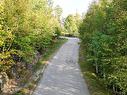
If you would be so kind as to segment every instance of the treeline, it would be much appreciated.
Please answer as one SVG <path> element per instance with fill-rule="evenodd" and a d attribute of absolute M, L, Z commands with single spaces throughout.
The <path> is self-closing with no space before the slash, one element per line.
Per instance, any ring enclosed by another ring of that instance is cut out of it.
<path fill-rule="evenodd" d="M 55 41 L 54 40 L 58 38 L 62 29 L 60 23 L 59 16 L 61 15 L 57 12 L 58 10 L 58 8 L 53 8 L 53 4 L 52 0 L 1 0 L 0 3 L 0 74 L 3 72 L 8 73 L 6 74 L 11 73 L 11 71 L 14 66 L 18 68 L 17 63 L 22 62 L 24 62 L 19 65 L 21 65 L 24 63 L 25 68 L 27 68 L 27 64 L 33 63 L 32 62 L 34 58 L 37 53 L 43 54 Z"/>
<path fill-rule="evenodd" d="M 72 14 L 67 16 L 64 21 L 64 26 L 66 31 L 64 32 L 65 36 L 79 36 L 78 28 L 79 28 L 81 21 L 81 17 L 77 12 L 76 14 Z"/>
<path fill-rule="evenodd" d="M 108 88 L 112 89 L 113 93 L 114 93 L 117 95 L 127 95 L 127 0 L 100 0 L 97 2 L 93 2 L 89 8 L 88 12 L 87 13 L 84 18 L 79 30 L 80 32 L 80 37 L 85 47 L 84 50 L 86 51 L 86 55 L 87 61 L 88 63 L 93 65 L 98 76 L 103 79 L 105 84 L 107 87 Z"/>

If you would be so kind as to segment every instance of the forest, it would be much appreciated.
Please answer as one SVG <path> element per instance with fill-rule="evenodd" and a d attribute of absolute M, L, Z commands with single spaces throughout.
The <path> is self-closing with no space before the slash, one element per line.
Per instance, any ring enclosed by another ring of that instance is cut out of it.
<path fill-rule="evenodd" d="M 110 89 L 113 94 L 118 95 L 127 95 L 127 0 L 101 0 L 95 1 L 90 5 L 88 10 L 86 14 L 81 16 L 77 13 L 68 15 L 63 21 L 61 19 L 62 9 L 59 5 L 54 7 L 53 0 L 0 0 L 0 93 L 8 91 L 6 87 L 8 87 L 9 83 L 10 83 L 22 86 L 27 82 L 24 78 L 28 78 L 32 75 L 37 64 L 40 57 L 46 53 L 47 51 L 52 50 L 52 46 L 56 44 L 60 39 L 60 35 L 64 36 L 75 37 L 80 38 L 82 46 L 83 44 L 87 63 L 92 65 L 95 72 L 99 79 L 103 81 L 106 89 Z M 16 95 L 26 95 L 24 94 L 13 94 Z"/>
<path fill-rule="evenodd" d="M 98 2 L 94 2 L 91 4 L 87 13 L 84 17 L 79 29 L 80 35 L 80 37 L 84 46 L 84 50 L 86 53 L 86 57 L 87 63 L 92 64 L 94 68 L 96 73 L 104 82 L 105 86 L 109 89 L 111 89 L 114 94 L 117 95 L 127 95 L 127 0 L 99 0 Z"/>
<path fill-rule="evenodd" d="M 36 63 L 40 64 L 39 63 L 38 61 L 41 56 L 41 55 L 45 55 L 45 52 L 49 51 L 57 42 L 59 40 L 59 36 L 63 33 L 64 36 L 64 34 L 65 29 L 67 33 L 67 31 L 61 23 L 61 19 L 62 9 L 60 6 L 54 6 L 53 1 L 51 0 L 0 0 L 0 92 L 5 92 L 9 91 L 6 89 L 11 89 L 10 84 L 18 84 L 21 86 L 25 84 L 27 82 L 26 79 L 30 77 L 31 73 L 33 73 L 34 68 L 37 68 Z M 70 18 L 75 26 L 71 28 L 75 28 L 70 34 L 73 32 L 78 31 L 78 29 L 74 23 L 76 23 L 74 16 L 71 16 Z M 66 23 L 71 24 L 71 21 L 66 21 Z M 66 25 L 66 27 L 70 27 L 72 25 Z M 12 93 L 13 91 L 8 90 Z"/>
<path fill-rule="evenodd" d="M 0 3 L 0 80 L 3 82 L 0 82 L 2 84 L 0 88 L 3 92 L 4 82 L 5 84 L 8 79 L 14 79 L 18 80 L 25 77 L 30 77 L 27 75 L 33 68 L 35 63 L 34 61 L 38 56 L 39 55 L 43 55 L 47 49 L 48 48 L 49 48 L 55 43 L 59 36 L 63 28 L 62 28 L 60 24 L 60 20 L 59 16 L 61 15 L 62 10 L 58 6 L 54 7 L 53 8 L 53 3 L 52 1 L 42 0 L 1 0 Z M 20 83 L 22 83 L 21 80 Z M 4 90 L 7 91 L 7 89 Z"/>

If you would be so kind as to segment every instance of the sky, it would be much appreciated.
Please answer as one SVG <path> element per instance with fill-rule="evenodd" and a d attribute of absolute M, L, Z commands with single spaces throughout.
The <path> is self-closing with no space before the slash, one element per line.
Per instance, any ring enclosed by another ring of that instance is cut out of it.
<path fill-rule="evenodd" d="M 86 13 L 88 9 L 89 5 L 93 0 L 54 0 L 54 4 L 55 6 L 58 5 L 63 9 L 63 14 L 62 15 L 63 17 L 67 17 L 69 14 L 73 14 L 77 12 L 78 13 L 81 15 L 83 14 L 81 13 Z"/>

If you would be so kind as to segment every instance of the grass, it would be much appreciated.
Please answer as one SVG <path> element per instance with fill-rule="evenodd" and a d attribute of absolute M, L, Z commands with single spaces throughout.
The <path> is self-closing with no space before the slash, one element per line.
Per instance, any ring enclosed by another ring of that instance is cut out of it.
<path fill-rule="evenodd" d="M 43 68 L 43 67 L 47 62 L 48 60 L 52 58 L 55 53 L 60 47 L 60 46 L 66 42 L 68 40 L 64 38 L 60 38 L 59 40 L 55 40 L 57 41 L 53 43 L 55 44 L 53 44 L 46 50 L 42 56 L 42 57 L 35 66 L 34 69 L 35 67 L 35 71 L 39 69 Z"/>
<path fill-rule="evenodd" d="M 44 59 L 46 60 L 49 59 L 54 55 L 55 51 L 59 49 L 61 45 L 67 41 L 67 39 L 63 38 L 59 38 L 59 40 L 58 40 L 52 45 L 51 45 L 49 49 L 44 53 L 43 58 Z"/>
<path fill-rule="evenodd" d="M 85 51 L 84 49 L 86 48 L 81 44 L 80 49 L 80 54 L 78 55 L 80 55 L 79 59 L 79 63 L 81 68 L 81 70 L 83 74 L 83 76 L 87 83 L 89 91 L 90 91 L 90 95 L 113 95 L 110 93 L 111 92 L 107 90 L 102 80 L 97 76 L 96 76 L 94 68 L 92 65 L 86 62 Z"/>

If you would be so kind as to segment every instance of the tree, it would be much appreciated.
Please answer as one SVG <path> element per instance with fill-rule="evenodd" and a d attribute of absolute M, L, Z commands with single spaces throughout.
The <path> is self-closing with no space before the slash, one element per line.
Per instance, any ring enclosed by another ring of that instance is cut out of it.
<path fill-rule="evenodd" d="M 78 27 L 80 20 L 79 15 L 73 16 L 75 15 L 70 15 L 65 19 L 64 24 L 64 26 L 68 32 L 69 35 L 73 36 L 77 36 L 78 34 L 78 29 L 79 25 Z"/>
<path fill-rule="evenodd" d="M 101 77 L 104 80 L 107 87 L 112 88 L 113 92 L 118 94 L 119 95 L 126 95 L 127 93 L 127 87 L 126 82 L 127 78 L 126 73 L 127 75 L 126 66 L 126 57 L 127 53 L 126 52 L 127 48 L 126 43 L 127 45 L 126 33 L 127 35 L 126 28 L 126 23 L 127 19 L 126 18 L 127 11 L 125 5 L 126 5 L 126 1 L 114 0 L 110 1 L 106 0 L 100 0 L 98 3 L 94 2 L 91 5 L 88 11 L 83 20 L 82 24 L 81 24 L 79 29 L 80 33 L 80 38 L 82 39 L 82 43 L 86 46 L 85 49 L 87 53 L 87 61 L 90 65 L 92 63 L 96 70 L 97 75 Z"/>
<path fill-rule="evenodd" d="M 17 72 L 19 77 L 22 71 L 23 72 L 30 70 L 29 66 L 31 66 L 32 70 L 35 64 L 32 64 L 33 59 L 37 56 L 38 53 L 42 55 L 43 54 L 44 54 L 47 49 L 47 48 L 51 48 L 51 46 L 59 37 L 62 27 L 61 29 L 61 24 L 58 18 L 54 17 L 53 14 L 54 11 L 53 6 L 52 0 L 1 0 L 0 3 L 0 74 L 4 72 L 10 77 L 12 74 L 14 69 L 16 74 Z M 16 78 L 18 77 L 16 76 L 15 76 Z"/>
<path fill-rule="evenodd" d="M 60 18 L 62 14 L 62 10 L 63 11 L 61 7 L 58 5 L 57 5 L 54 10 L 55 12 L 55 16 L 59 21 L 60 22 L 61 22 Z"/>

